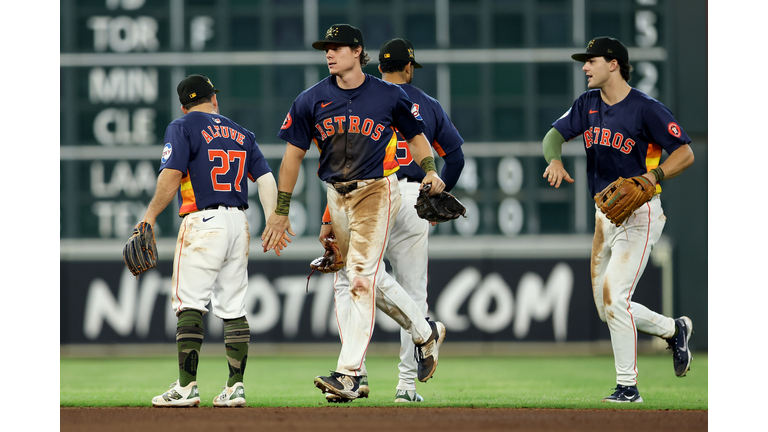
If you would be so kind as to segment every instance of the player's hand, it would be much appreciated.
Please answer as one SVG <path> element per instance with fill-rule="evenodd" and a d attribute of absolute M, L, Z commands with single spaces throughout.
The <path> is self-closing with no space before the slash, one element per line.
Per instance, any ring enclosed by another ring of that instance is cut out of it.
<path fill-rule="evenodd" d="M 273 213 L 268 220 L 261 237 L 263 250 L 265 253 L 270 250 L 275 250 L 276 254 L 280 257 L 280 251 L 287 246 L 287 243 L 291 241 L 287 234 L 295 236 L 295 232 L 292 231 L 288 216 L 281 216 Z"/>
<path fill-rule="evenodd" d="M 435 195 L 441 193 L 445 188 L 445 184 L 439 176 L 433 171 L 429 171 L 424 178 L 421 183 L 421 189 L 428 184 L 431 184 L 431 188 L 429 191 L 429 195 Z"/>
<path fill-rule="evenodd" d="M 282 238 L 278 241 L 277 245 L 274 249 L 275 252 L 277 256 L 281 256 L 281 252 L 286 246 L 287 248 L 287 243 L 291 243 L 292 241 L 288 235 L 288 234 L 284 232 Z"/>
<path fill-rule="evenodd" d="M 550 185 L 556 187 L 554 188 L 559 188 L 562 181 L 564 180 L 569 183 L 574 183 L 574 179 L 572 179 L 564 167 L 560 160 L 553 159 L 545 170 L 542 178 L 546 178 Z"/>

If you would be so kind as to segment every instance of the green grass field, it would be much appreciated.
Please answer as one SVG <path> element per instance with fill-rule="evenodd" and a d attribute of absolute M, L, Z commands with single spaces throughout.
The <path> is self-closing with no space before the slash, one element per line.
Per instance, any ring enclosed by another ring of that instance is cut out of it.
<path fill-rule="evenodd" d="M 423 407 L 540 408 L 590 409 L 635 409 L 708 410 L 708 358 L 706 353 L 695 353 L 691 370 L 686 377 L 678 378 L 674 375 L 671 357 L 667 354 L 639 356 L 639 389 L 645 402 L 640 404 L 601 404 L 601 398 L 610 394 L 615 386 L 613 356 L 566 356 L 548 357 L 526 356 L 442 356 L 436 374 L 429 382 L 417 384 L 417 390 L 426 400 L 422 403 L 412 405 Z M 174 357 L 150 358 L 60 358 L 60 407 L 77 407 L 151 406 L 151 398 L 164 392 L 177 377 L 178 367 Z M 245 377 L 246 394 L 249 407 L 312 407 L 328 405 L 312 380 L 316 375 L 327 375 L 336 365 L 336 356 L 315 356 L 273 357 L 253 356 L 248 362 Z M 395 406 L 394 399 L 398 370 L 396 356 L 371 355 L 366 360 L 371 390 L 370 397 L 341 406 Z M 219 393 L 227 378 L 227 365 L 224 356 L 202 355 L 197 378 L 201 397 L 201 406 L 212 406 L 211 400 Z"/>

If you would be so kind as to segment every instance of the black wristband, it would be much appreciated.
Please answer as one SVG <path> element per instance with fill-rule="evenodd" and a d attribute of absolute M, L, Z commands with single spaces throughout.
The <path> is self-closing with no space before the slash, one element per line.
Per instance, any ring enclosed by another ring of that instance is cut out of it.
<path fill-rule="evenodd" d="M 320 224 L 325 225 L 330 225 L 333 223 L 330 221 L 326 222 L 324 221 Z"/>

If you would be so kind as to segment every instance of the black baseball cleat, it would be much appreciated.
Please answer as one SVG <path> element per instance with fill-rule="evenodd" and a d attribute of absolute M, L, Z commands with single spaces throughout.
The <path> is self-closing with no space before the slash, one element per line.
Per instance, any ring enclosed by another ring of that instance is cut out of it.
<path fill-rule="evenodd" d="M 644 402 L 642 398 L 639 394 L 639 392 L 636 386 L 629 386 L 617 385 L 613 394 L 602 399 L 602 402 L 625 403 L 639 403 Z"/>
<path fill-rule="evenodd" d="M 669 343 L 667 349 L 673 350 L 673 362 L 675 373 L 677 377 L 684 377 L 689 370 L 692 356 L 688 342 L 692 333 L 692 322 L 687 316 L 683 316 L 674 320 L 677 328 L 677 335 L 665 340 Z"/>
<path fill-rule="evenodd" d="M 352 400 L 359 397 L 360 381 L 361 377 L 347 375 L 332 371 L 330 376 L 317 376 L 314 380 L 315 386 L 320 389 L 323 393 L 330 393 L 338 396 L 344 399 Z"/>
<path fill-rule="evenodd" d="M 440 322 L 431 321 L 427 320 L 432 330 L 432 334 L 428 340 L 423 344 L 415 347 L 415 356 L 418 366 L 418 378 L 420 382 L 425 382 L 433 376 L 438 364 L 438 353 L 440 345 L 444 341 L 446 332 L 445 326 Z"/>
<path fill-rule="evenodd" d="M 370 391 L 367 375 L 363 375 L 359 378 L 358 398 L 368 398 Z M 348 403 L 355 399 L 346 398 L 338 395 L 328 391 L 325 395 L 326 401 L 330 403 Z"/>

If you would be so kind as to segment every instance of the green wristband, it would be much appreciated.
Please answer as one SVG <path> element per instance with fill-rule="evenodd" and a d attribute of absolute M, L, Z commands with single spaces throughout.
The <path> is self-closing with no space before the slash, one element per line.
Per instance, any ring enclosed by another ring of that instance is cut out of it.
<path fill-rule="evenodd" d="M 665 176 L 665 174 L 661 168 L 659 167 L 658 167 L 651 170 L 656 179 L 657 184 L 658 183 L 664 180 Z"/>
<path fill-rule="evenodd" d="M 288 216 L 289 212 L 290 204 L 292 193 L 285 192 L 279 191 L 278 194 L 277 205 L 275 211 L 276 214 L 282 216 Z"/>
<path fill-rule="evenodd" d="M 421 161 L 420 166 L 424 171 L 426 174 L 430 171 L 438 172 L 437 171 L 434 159 L 432 156 L 427 156 Z"/>

